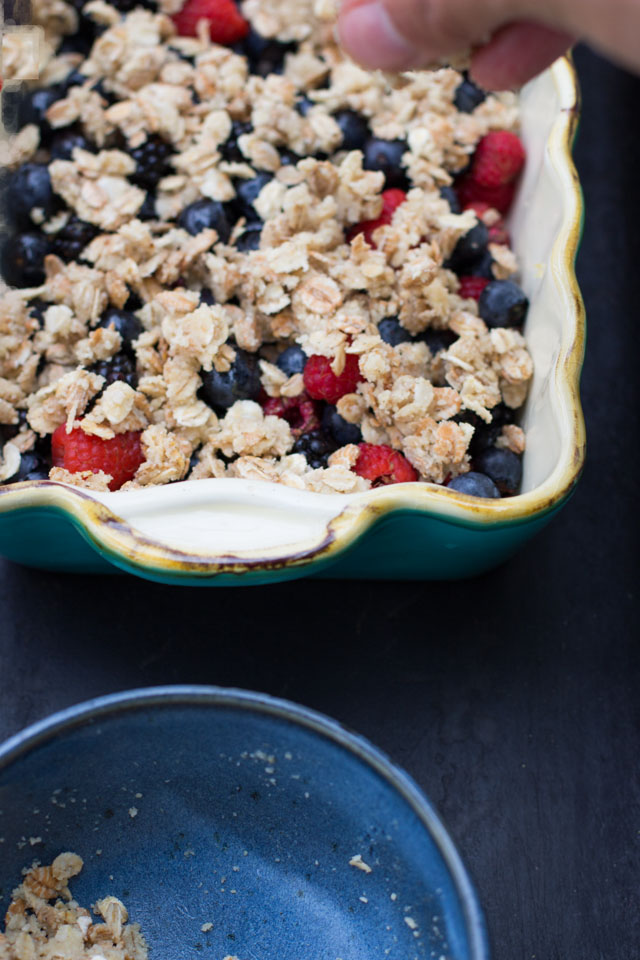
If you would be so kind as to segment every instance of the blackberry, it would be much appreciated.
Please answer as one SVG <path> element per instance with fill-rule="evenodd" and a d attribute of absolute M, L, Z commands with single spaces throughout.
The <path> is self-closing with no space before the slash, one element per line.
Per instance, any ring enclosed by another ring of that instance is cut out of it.
<path fill-rule="evenodd" d="M 156 206 L 156 198 L 154 194 L 150 192 L 148 192 L 142 205 L 137 214 L 137 218 L 143 221 L 153 220 L 157 219 Z"/>
<path fill-rule="evenodd" d="M 466 76 L 455 92 L 454 99 L 454 103 L 458 110 L 465 113 L 472 113 L 480 104 L 486 100 L 487 94 Z"/>
<path fill-rule="evenodd" d="M 211 228 L 216 230 L 220 241 L 224 243 L 228 241 L 231 231 L 231 225 L 228 215 L 228 209 L 224 203 L 204 198 L 189 205 L 180 213 L 177 219 L 177 224 L 193 236 L 197 235 L 204 230 Z"/>
<path fill-rule="evenodd" d="M 264 171 L 259 173 L 256 177 L 249 180 L 244 180 L 236 182 L 236 198 L 233 204 L 238 217 L 245 217 L 248 223 L 256 222 L 260 219 L 259 215 L 255 209 L 254 203 L 261 191 L 273 178 L 273 174 Z"/>
<path fill-rule="evenodd" d="M 261 392 L 261 384 L 257 356 L 235 347 L 236 357 L 229 371 L 225 372 L 219 372 L 214 369 L 201 373 L 203 382 L 202 391 L 203 398 L 215 409 L 224 411 L 229 408 L 238 400 L 255 400 Z"/>
<path fill-rule="evenodd" d="M 447 487 L 461 493 L 477 497 L 496 499 L 500 497 L 500 492 L 494 482 L 487 476 L 478 472 L 473 471 L 460 475 L 451 480 Z"/>
<path fill-rule="evenodd" d="M 524 322 L 529 304 L 528 299 L 520 287 L 512 281 L 506 280 L 495 280 L 489 283 L 481 295 L 478 306 L 480 316 L 489 328 L 502 327 L 518 327 Z"/>
<path fill-rule="evenodd" d="M 169 164 L 168 159 L 174 152 L 171 145 L 158 136 L 150 136 L 142 145 L 129 150 L 130 156 L 136 161 L 136 169 L 130 178 L 133 183 L 147 190 L 154 190 L 161 179 L 173 173 L 173 167 Z"/>
<path fill-rule="evenodd" d="M 75 148 L 79 148 L 91 152 L 95 152 L 95 147 L 84 135 L 78 127 L 72 127 L 56 132 L 51 140 L 50 147 L 50 152 L 51 160 L 60 159 L 68 160 L 72 158 L 72 153 Z"/>
<path fill-rule="evenodd" d="M 259 249 L 262 229 L 264 225 L 262 221 L 260 220 L 248 224 L 243 232 L 235 242 L 236 249 L 240 252 L 248 252 Z"/>
<path fill-rule="evenodd" d="M 474 275 L 472 271 L 483 259 L 488 251 L 489 234 L 487 226 L 480 220 L 474 227 L 459 239 L 450 257 L 444 264 L 446 268 L 463 275 Z"/>
<path fill-rule="evenodd" d="M 251 133 L 253 129 L 252 123 L 246 122 L 234 121 L 232 125 L 231 133 L 225 142 L 219 147 L 219 151 L 223 160 L 229 162 L 246 162 L 246 158 L 242 153 L 239 147 L 238 142 L 239 137 Z"/>
<path fill-rule="evenodd" d="M 282 42 L 276 39 L 265 38 L 252 28 L 245 39 L 238 45 L 239 51 L 246 56 L 251 73 L 263 77 L 273 74 L 281 74 L 284 69 L 284 60 L 287 53 L 296 51 L 298 45 L 294 42 Z"/>
<path fill-rule="evenodd" d="M 371 135 L 367 119 L 362 115 L 353 110 L 348 109 L 344 109 L 334 113 L 334 118 L 338 124 L 342 133 L 343 137 L 341 149 L 349 151 L 356 150 L 363 150 L 364 144 Z"/>
<path fill-rule="evenodd" d="M 121 336 L 124 350 L 128 352 L 132 351 L 132 343 L 140 336 L 143 331 L 143 325 L 136 315 L 130 311 L 113 307 L 109 307 L 105 312 L 101 318 L 97 326 L 103 328 L 113 327 Z"/>
<path fill-rule="evenodd" d="M 11 238 L 10 242 L 5 244 L 2 254 L 2 275 L 8 284 L 18 287 L 29 287 L 40 286 L 45 281 L 44 259 L 51 251 L 49 240 L 44 234 L 35 231 L 21 234 Z"/>
<path fill-rule="evenodd" d="M 522 461 L 520 456 L 508 449 L 503 449 L 495 447 L 490 447 L 475 458 L 474 466 L 480 472 L 484 473 L 492 480 L 503 495 L 512 495 L 516 493 L 520 486 L 522 478 Z"/>
<path fill-rule="evenodd" d="M 326 434 L 330 436 L 336 444 L 340 447 L 350 444 L 359 444 L 362 440 L 362 436 L 360 428 L 355 424 L 350 423 L 339 414 L 335 406 L 327 405 L 323 413 L 321 422 L 322 427 Z"/>
<path fill-rule="evenodd" d="M 90 368 L 91 372 L 99 375 L 105 377 L 105 381 L 104 388 L 115 382 L 120 381 L 126 382 L 135 389 L 137 386 L 138 380 L 135 361 L 128 353 L 120 352 L 110 359 L 105 361 L 99 361 L 93 364 Z"/>
<path fill-rule="evenodd" d="M 278 357 L 275 364 L 289 377 L 298 373 L 303 373 L 307 360 L 307 356 L 300 346 L 292 345 L 284 350 Z"/>
<path fill-rule="evenodd" d="M 396 346 L 401 343 L 411 341 L 412 337 L 408 330 L 401 325 L 398 317 L 387 317 L 380 321 L 378 325 L 378 331 L 381 338 L 384 342 L 392 346 Z"/>
<path fill-rule="evenodd" d="M 82 253 L 86 247 L 100 232 L 98 228 L 91 224 L 81 220 L 73 215 L 66 225 L 52 239 L 52 252 L 66 262 L 77 261 L 81 259 Z"/>
<path fill-rule="evenodd" d="M 364 158 L 363 165 L 364 169 L 382 172 L 385 176 L 385 188 L 392 188 L 407 189 L 409 185 L 407 176 L 401 165 L 403 156 L 407 149 L 407 144 L 405 140 L 386 140 L 374 137 L 370 137 L 364 145 Z"/>
<path fill-rule="evenodd" d="M 293 448 L 293 452 L 304 455 L 310 467 L 314 469 L 325 467 L 327 466 L 328 457 L 337 449 L 336 443 L 321 430 L 314 430 L 300 435 L 295 442 Z"/>
<path fill-rule="evenodd" d="M 55 207 L 55 200 L 51 185 L 50 175 L 46 164 L 32 163 L 27 163 L 15 171 L 9 179 L 7 199 L 9 207 L 9 213 L 19 225 L 26 225 L 31 224 L 31 212 L 35 209 L 43 209 L 45 217 L 49 217 L 53 212 Z"/>

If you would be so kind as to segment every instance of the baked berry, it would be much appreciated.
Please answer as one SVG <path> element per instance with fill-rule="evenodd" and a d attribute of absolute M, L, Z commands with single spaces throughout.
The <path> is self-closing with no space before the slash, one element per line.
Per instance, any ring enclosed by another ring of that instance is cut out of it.
<path fill-rule="evenodd" d="M 469 175 L 466 174 L 456 181 L 456 190 L 463 208 L 466 209 L 472 206 L 477 202 L 482 202 L 504 214 L 510 210 L 515 196 L 515 182 L 493 187 L 484 186 L 480 184 Z"/>
<path fill-rule="evenodd" d="M 12 174 L 8 186 L 8 196 L 9 212 L 18 224 L 26 225 L 31 223 L 31 212 L 36 209 L 43 210 L 46 218 L 53 212 L 55 204 L 48 168 L 46 164 L 32 163 L 26 163 Z"/>
<path fill-rule="evenodd" d="M 469 231 L 459 239 L 450 257 L 445 263 L 445 267 L 459 274 L 474 275 L 474 270 L 486 257 L 488 250 L 488 229 L 484 223 L 480 221 Z"/>
<path fill-rule="evenodd" d="M 529 303 L 528 299 L 520 287 L 511 280 L 494 280 L 489 283 L 480 296 L 478 307 L 480 316 L 489 328 L 500 327 L 516 327 L 521 326 L 525 319 Z"/>
<path fill-rule="evenodd" d="M 321 404 L 317 401 L 311 399 L 307 393 L 303 392 L 295 397 L 280 397 L 268 398 L 263 405 L 264 415 L 274 415 L 286 420 L 289 424 L 294 437 L 317 430 L 320 426 L 319 413 Z"/>
<path fill-rule="evenodd" d="M 236 4 L 231 0 L 186 0 L 180 11 L 173 15 L 172 19 L 180 36 L 196 36 L 198 23 L 202 20 L 207 20 L 209 24 L 210 39 L 215 43 L 227 46 L 231 46 L 246 37 L 250 29 L 249 24 L 242 16 Z"/>
<path fill-rule="evenodd" d="M 120 352 L 108 360 L 95 362 L 90 368 L 92 372 L 105 378 L 104 388 L 120 380 L 127 383 L 132 387 L 137 388 L 138 380 L 135 360 L 126 352 Z"/>
<path fill-rule="evenodd" d="M 311 109 L 315 106 L 315 103 L 305 95 L 302 95 L 297 101 L 295 107 L 297 111 L 301 116 L 306 117 Z"/>
<path fill-rule="evenodd" d="M 357 150 L 363 150 L 365 144 L 371 135 L 367 118 L 352 109 L 343 109 L 335 112 L 334 117 L 342 133 L 342 140 L 341 149 L 348 151 Z"/>
<path fill-rule="evenodd" d="M 156 197 L 153 192 L 148 192 L 142 205 L 137 214 L 137 218 L 143 221 L 153 220 L 157 219 L 156 202 Z"/>
<path fill-rule="evenodd" d="M 36 124 L 40 129 L 41 135 L 51 133 L 51 128 L 46 119 L 46 114 L 49 108 L 58 100 L 65 96 L 66 92 L 63 86 L 57 84 L 52 86 L 39 88 L 33 91 L 24 103 L 22 119 L 24 124 Z"/>
<path fill-rule="evenodd" d="M 405 140 L 386 140 L 371 136 L 364 146 L 364 158 L 363 165 L 364 169 L 383 172 L 385 179 L 386 188 L 393 188 L 406 189 L 408 182 L 406 174 L 402 167 L 402 159 L 407 150 L 407 144 Z"/>
<path fill-rule="evenodd" d="M 250 28 L 242 43 L 241 51 L 246 56 L 251 73 L 263 77 L 273 74 L 281 74 L 284 69 L 284 61 L 287 53 L 295 51 L 298 45 L 292 42 L 282 42 L 274 38 L 267 38 L 258 33 L 255 29 Z"/>
<path fill-rule="evenodd" d="M 205 198 L 189 205 L 181 212 L 177 219 L 177 224 L 193 236 L 197 235 L 207 228 L 216 230 L 219 240 L 224 243 L 228 241 L 231 231 L 231 225 L 229 220 L 226 206 L 220 202 Z"/>
<path fill-rule="evenodd" d="M 329 437 L 324 434 L 322 430 L 315 430 L 300 435 L 295 442 L 293 448 L 293 452 L 304 455 L 310 467 L 314 469 L 325 468 L 329 457 L 337 448 L 335 442 Z"/>
<path fill-rule="evenodd" d="M 331 405 L 327 405 L 322 415 L 321 423 L 323 431 L 333 439 L 339 448 L 349 444 L 358 444 L 362 442 L 362 436 L 360 428 L 357 424 L 353 424 L 344 419 L 338 412 L 335 406 Z"/>
<path fill-rule="evenodd" d="M 233 204 L 239 218 L 244 217 L 249 223 L 259 220 L 259 215 L 254 207 L 254 203 L 261 191 L 273 178 L 273 174 L 265 171 L 260 171 L 255 178 L 247 180 L 240 180 L 236 182 L 236 198 Z"/>
<path fill-rule="evenodd" d="M 10 424 L 0 423 L 0 445 L 5 443 L 13 439 L 20 433 L 23 428 L 28 428 L 25 410 L 19 410 L 17 413 L 17 422 L 14 424 Z"/>
<path fill-rule="evenodd" d="M 353 468 L 354 472 L 360 476 L 371 481 L 373 487 L 406 482 L 414 482 L 419 479 L 419 475 L 403 454 L 389 446 L 361 443 L 359 447 L 359 456 Z"/>
<path fill-rule="evenodd" d="M 44 316 L 46 311 L 50 305 L 39 298 L 36 298 L 28 304 L 28 314 L 36 319 L 42 328 L 44 325 Z"/>
<path fill-rule="evenodd" d="M 440 190 L 440 196 L 447 201 L 453 214 L 461 214 L 461 207 L 459 199 L 455 189 L 451 186 L 443 186 Z"/>
<path fill-rule="evenodd" d="M 336 403 L 342 396 L 354 392 L 359 382 L 363 379 L 359 367 L 359 361 L 357 356 L 353 354 L 346 354 L 343 371 L 337 376 L 331 368 L 332 359 L 321 355 L 313 355 L 308 358 L 303 375 L 306 390 L 313 399 L 320 399 L 332 404 Z"/>
<path fill-rule="evenodd" d="M 500 499 L 500 492 L 494 482 L 487 476 L 479 472 L 471 471 L 454 478 L 447 484 L 448 488 L 467 495 L 484 498 Z"/>
<path fill-rule="evenodd" d="M 262 221 L 258 221 L 247 224 L 243 232 L 235 242 L 236 249 L 241 252 L 247 253 L 259 249 L 262 230 L 264 225 Z"/>
<path fill-rule="evenodd" d="M 202 373 L 203 386 L 202 390 L 204 399 L 215 409 L 224 410 L 228 409 L 238 400 L 256 400 L 261 392 L 261 385 L 258 362 L 255 355 L 235 347 L 236 358 L 228 372 L 219 372 L 214 369 Z"/>
<path fill-rule="evenodd" d="M 358 234 L 362 233 L 370 247 L 375 249 L 376 245 L 373 236 L 374 232 L 380 227 L 392 224 L 393 216 L 397 208 L 405 202 L 406 198 L 406 192 L 397 188 L 394 188 L 383 191 L 382 196 L 383 202 L 383 208 L 381 213 L 378 218 L 374 220 L 364 221 L 347 230 L 347 241 L 351 242 Z"/>
<path fill-rule="evenodd" d="M 482 293 L 490 281 L 488 277 L 480 276 L 460 276 L 459 296 L 466 299 L 474 299 L 478 301 Z"/>
<path fill-rule="evenodd" d="M 159 181 L 174 172 L 173 168 L 169 162 L 169 158 L 173 153 L 173 147 L 159 136 L 151 136 L 141 145 L 129 150 L 130 155 L 136 163 L 136 169 L 130 178 L 133 183 L 147 190 L 155 190 Z"/>
<path fill-rule="evenodd" d="M 87 75 L 83 74 L 78 70 L 73 69 L 66 77 L 63 84 L 66 92 L 74 86 L 82 86 L 89 79 Z"/>
<path fill-rule="evenodd" d="M 5 243 L 2 253 L 2 275 L 8 284 L 17 287 L 29 287 L 40 286 L 45 280 L 44 258 L 51 252 L 50 242 L 47 237 L 39 232 L 34 231 L 20 234 L 11 238 L 10 242 Z"/>
<path fill-rule="evenodd" d="M 233 121 L 231 132 L 228 138 L 219 148 L 220 155 L 224 161 L 237 163 L 246 162 L 246 158 L 241 151 L 237 140 L 242 136 L 250 133 L 254 130 L 252 124 L 248 122 Z"/>
<path fill-rule="evenodd" d="M 299 373 L 303 373 L 307 360 L 307 356 L 300 346 L 292 345 L 284 350 L 278 357 L 275 364 L 289 377 Z"/>
<path fill-rule="evenodd" d="M 493 446 L 487 448 L 474 459 L 474 468 L 486 475 L 492 480 L 503 495 L 512 495 L 516 493 L 520 486 L 522 479 L 522 458 L 510 450 Z"/>
<path fill-rule="evenodd" d="M 384 342 L 392 346 L 396 346 L 404 342 L 410 342 L 412 337 L 408 330 L 402 326 L 397 317 L 387 317 L 380 321 L 378 325 L 378 331 L 381 338 Z"/>
<path fill-rule="evenodd" d="M 35 451 L 28 451 L 21 455 L 20 465 L 17 473 L 10 477 L 8 483 L 42 480 L 48 480 L 51 464 L 46 457 Z"/>
<path fill-rule="evenodd" d="M 80 260 L 83 251 L 100 232 L 98 228 L 91 224 L 72 216 L 66 224 L 51 240 L 52 252 L 66 262 L 76 261 Z"/>
<path fill-rule="evenodd" d="M 460 112 L 468 113 L 472 113 L 480 104 L 486 100 L 487 94 L 466 76 L 456 90 L 454 97 L 454 104 Z"/>
<path fill-rule="evenodd" d="M 457 338 L 456 334 L 447 329 L 439 329 L 429 328 L 417 335 L 415 339 L 426 343 L 429 348 L 430 352 L 433 356 L 440 352 L 448 349 Z"/>
<path fill-rule="evenodd" d="M 105 440 L 97 436 L 87 434 L 78 427 L 67 434 L 64 423 L 53 433 L 51 441 L 52 461 L 54 466 L 61 467 L 72 473 L 87 471 L 95 473 L 102 471 L 112 477 L 109 487 L 113 492 L 133 478 L 138 468 L 144 460 L 140 440 L 140 432 L 126 432 Z"/>
<path fill-rule="evenodd" d="M 303 158 L 288 148 L 280 147 L 279 152 L 281 164 L 283 166 L 296 166 L 298 162 Z"/>
<path fill-rule="evenodd" d="M 526 157 L 525 150 L 518 136 L 510 131 L 500 130 L 488 132 L 479 142 L 474 155 L 470 173 L 473 180 L 481 186 L 489 188 L 499 187 L 512 183 L 519 175 L 524 165 Z"/>
<path fill-rule="evenodd" d="M 68 160 L 72 159 L 73 150 L 77 148 L 91 152 L 95 152 L 95 147 L 84 135 L 77 127 L 72 127 L 56 132 L 51 140 L 50 147 L 50 152 L 51 160 L 61 159 Z"/>
<path fill-rule="evenodd" d="M 216 299 L 214 294 L 211 290 L 207 288 L 203 288 L 200 292 L 200 303 L 206 305 L 211 306 L 216 303 Z"/>
<path fill-rule="evenodd" d="M 112 328 L 121 335 L 123 345 L 127 350 L 131 350 L 133 342 L 140 336 L 143 331 L 143 326 L 140 320 L 134 313 L 127 310 L 114 307 L 109 307 L 102 316 L 97 326 L 103 328 Z"/>
<path fill-rule="evenodd" d="M 459 415 L 455 418 L 457 422 L 470 422 L 474 427 L 474 431 L 468 449 L 471 458 L 475 461 L 477 457 L 489 448 L 494 446 L 502 431 L 502 426 L 492 423 L 488 424 L 469 411 L 465 411 L 463 415 Z"/>

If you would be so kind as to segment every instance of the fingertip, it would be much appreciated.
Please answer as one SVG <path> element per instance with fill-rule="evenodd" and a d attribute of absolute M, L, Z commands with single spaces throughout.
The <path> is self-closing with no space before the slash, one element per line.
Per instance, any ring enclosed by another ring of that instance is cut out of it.
<path fill-rule="evenodd" d="M 547 68 L 573 45 L 576 39 L 571 36 L 537 24 L 523 22 L 508 25 L 498 30 L 487 44 L 474 51 L 470 69 L 471 76 L 478 85 L 487 90 L 506 90 L 520 87 Z"/>
<path fill-rule="evenodd" d="M 417 48 L 398 31 L 381 0 L 363 0 L 356 2 L 352 1 L 344 4 L 340 12 L 337 28 L 339 42 L 345 51 L 355 60 L 367 69 L 402 70 L 417 66 L 420 62 L 424 62 L 424 52 Z"/>

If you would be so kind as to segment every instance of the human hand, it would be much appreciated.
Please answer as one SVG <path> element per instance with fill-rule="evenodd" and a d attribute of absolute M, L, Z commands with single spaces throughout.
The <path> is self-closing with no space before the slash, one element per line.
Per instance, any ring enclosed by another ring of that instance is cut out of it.
<path fill-rule="evenodd" d="M 503 89 L 521 85 L 548 66 L 579 38 L 586 40 L 605 54 L 636 71 L 640 71 L 640 0 L 343 0 L 339 20 L 340 40 L 346 51 L 365 67 L 397 70 L 417 68 L 472 47 L 473 51 L 471 71 L 473 78 L 486 89 Z"/>

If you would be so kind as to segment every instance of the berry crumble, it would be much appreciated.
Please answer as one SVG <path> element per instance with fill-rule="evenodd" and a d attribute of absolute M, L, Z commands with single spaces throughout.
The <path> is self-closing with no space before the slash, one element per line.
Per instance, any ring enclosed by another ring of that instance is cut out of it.
<path fill-rule="evenodd" d="M 258 479 L 323 493 L 350 493 L 389 483 L 428 481 L 486 498 L 517 494 L 526 437 L 516 421 L 534 371 L 521 329 L 528 309 L 505 221 L 526 156 L 518 136 L 518 104 L 514 94 L 487 94 L 451 66 L 394 77 L 364 71 L 343 56 L 333 37 L 333 0 L 117 0 L 32 0 L 32 20 L 42 31 L 39 86 L 21 87 L 17 31 L 5 35 L 3 113 L 9 136 L 1 145 L 5 231 L 0 298 L 0 484 L 47 478 L 97 490 L 125 490 L 185 480 L 227 477 Z"/>

